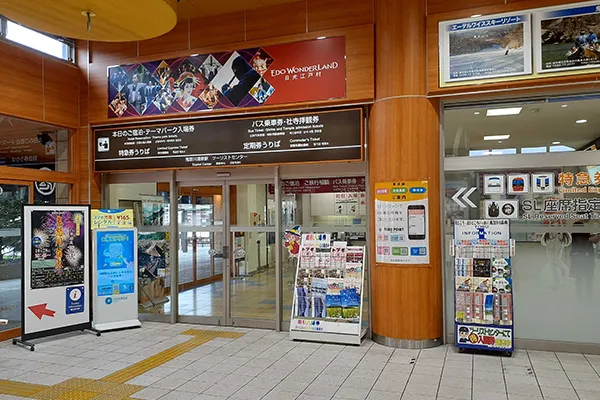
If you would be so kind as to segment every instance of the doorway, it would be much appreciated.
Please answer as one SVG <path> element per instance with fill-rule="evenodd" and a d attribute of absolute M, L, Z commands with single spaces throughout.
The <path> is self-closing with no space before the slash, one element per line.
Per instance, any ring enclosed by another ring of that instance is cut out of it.
<path fill-rule="evenodd" d="M 277 313 L 276 307 L 277 277 L 275 221 L 276 208 L 275 195 L 269 191 L 271 181 L 223 181 L 219 183 L 184 182 L 178 183 L 178 314 L 177 319 L 182 322 L 234 326 L 248 326 L 274 329 Z"/>

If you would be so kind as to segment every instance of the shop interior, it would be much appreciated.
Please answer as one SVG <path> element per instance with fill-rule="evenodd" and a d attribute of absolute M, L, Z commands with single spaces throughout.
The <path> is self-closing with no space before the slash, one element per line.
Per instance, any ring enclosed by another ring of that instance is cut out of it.
<path fill-rule="evenodd" d="M 590 95 L 535 98 L 511 102 L 476 104 L 446 104 L 444 110 L 445 172 L 445 236 L 447 242 L 453 238 L 453 220 L 510 217 L 510 233 L 516 244 L 512 267 L 512 290 L 514 298 L 514 324 L 516 341 L 529 341 L 528 345 L 551 341 L 585 344 L 597 342 L 596 330 L 600 312 L 595 305 L 600 301 L 600 282 L 598 237 L 600 225 L 596 208 L 600 178 L 597 148 L 600 143 L 600 120 L 597 116 L 600 95 Z M 454 319 L 454 268 L 452 258 L 446 251 L 445 262 L 446 330 L 448 338 L 453 335 Z M 557 208 L 546 208 L 553 203 Z"/>

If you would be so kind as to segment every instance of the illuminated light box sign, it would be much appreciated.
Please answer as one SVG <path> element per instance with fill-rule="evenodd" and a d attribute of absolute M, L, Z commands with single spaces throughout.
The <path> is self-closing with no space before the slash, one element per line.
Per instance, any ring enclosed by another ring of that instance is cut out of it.
<path fill-rule="evenodd" d="M 113 118 L 209 111 L 221 109 L 242 108 L 344 98 L 346 94 L 345 37 L 332 37 L 324 39 L 192 56 L 117 66 L 108 68 L 108 117 Z"/>
<path fill-rule="evenodd" d="M 141 325 L 138 319 L 137 298 L 137 228 L 106 228 L 93 230 L 94 266 L 94 283 L 95 287 L 94 300 L 94 328 L 103 331 L 133 327 L 137 327 Z"/>
<path fill-rule="evenodd" d="M 95 131 L 95 168 L 97 172 L 170 168 L 231 166 L 328 161 L 358 161 L 363 159 L 363 113 L 361 109 L 289 114 L 284 115 L 180 124 L 171 124 L 100 130 Z"/>
<path fill-rule="evenodd" d="M 365 177 L 341 177 L 337 178 L 302 179 L 281 180 L 282 193 L 286 195 L 295 194 L 337 193 L 362 192 L 366 192 L 366 181 Z M 275 194 L 274 185 L 270 184 L 269 189 L 270 194 Z"/>
<path fill-rule="evenodd" d="M 133 227 L 134 225 L 133 210 L 129 209 L 94 209 L 91 211 L 92 229 L 105 228 L 110 228 Z"/>

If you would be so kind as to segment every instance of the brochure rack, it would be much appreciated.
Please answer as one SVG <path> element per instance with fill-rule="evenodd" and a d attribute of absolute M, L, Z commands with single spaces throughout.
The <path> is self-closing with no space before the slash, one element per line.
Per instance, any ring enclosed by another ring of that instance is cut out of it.
<path fill-rule="evenodd" d="M 451 246 L 451 253 L 454 257 L 455 307 L 455 342 L 459 349 L 474 349 L 503 352 L 510 355 L 514 349 L 513 334 L 513 296 L 511 256 L 514 256 L 514 241 L 509 238 L 509 220 L 455 220 L 454 225 L 454 237 Z"/>
<path fill-rule="evenodd" d="M 290 329 L 290 337 L 294 340 L 301 340 L 359 345 L 366 332 L 362 327 L 362 309 L 363 305 L 365 246 L 347 246 L 345 242 L 336 242 L 330 246 L 330 234 L 303 234 L 296 274 Z"/>

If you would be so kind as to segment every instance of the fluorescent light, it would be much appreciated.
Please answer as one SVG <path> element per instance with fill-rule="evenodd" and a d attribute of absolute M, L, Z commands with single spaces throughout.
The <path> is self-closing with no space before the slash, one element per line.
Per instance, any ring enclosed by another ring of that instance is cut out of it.
<path fill-rule="evenodd" d="M 481 112 L 478 111 L 474 112 L 474 115 L 479 115 L 480 113 Z"/>
<path fill-rule="evenodd" d="M 556 141 L 552 142 L 552 145 L 557 145 L 561 143 L 560 141 Z"/>
<path fill-rule="evenodd" d="M 498 116 L 517 115 L 521 113 L 522 107 L 516 107 L 512 108 L 490 109 L 486 111 L 486 116 Z"/>
<path fill-rule="evenodd" d="M 488 136 L 484 136 L 484 140 L 486 141 L 501 140 L 506 140 L 510 138 L 510 135 L 492 135 Z"/>
<path fill-rule="evenodd" d="M 579 119 L 581 120 L 577 120 L 576 123 L 578 124 L 582 124 L 587 122 L 587 120 L 585 119 Z"/>
<path fill-rule="evenodd" d="M 472 17 L 470 18 L 475 18 L 480 17 L 483 15 L 481 14 L 475 14 L 470 16 Z"/>
<path fill-rule="evenodd" d="M 326 36 L 321 36 L 317 37 L 317 40 L 321 40 L 326 39 Z"/>
<path fill-rule="evenodd" d="M 564 108 L 568 107 L 568 104 L 565 104 L 561 105 L 562 108 Z"/>

